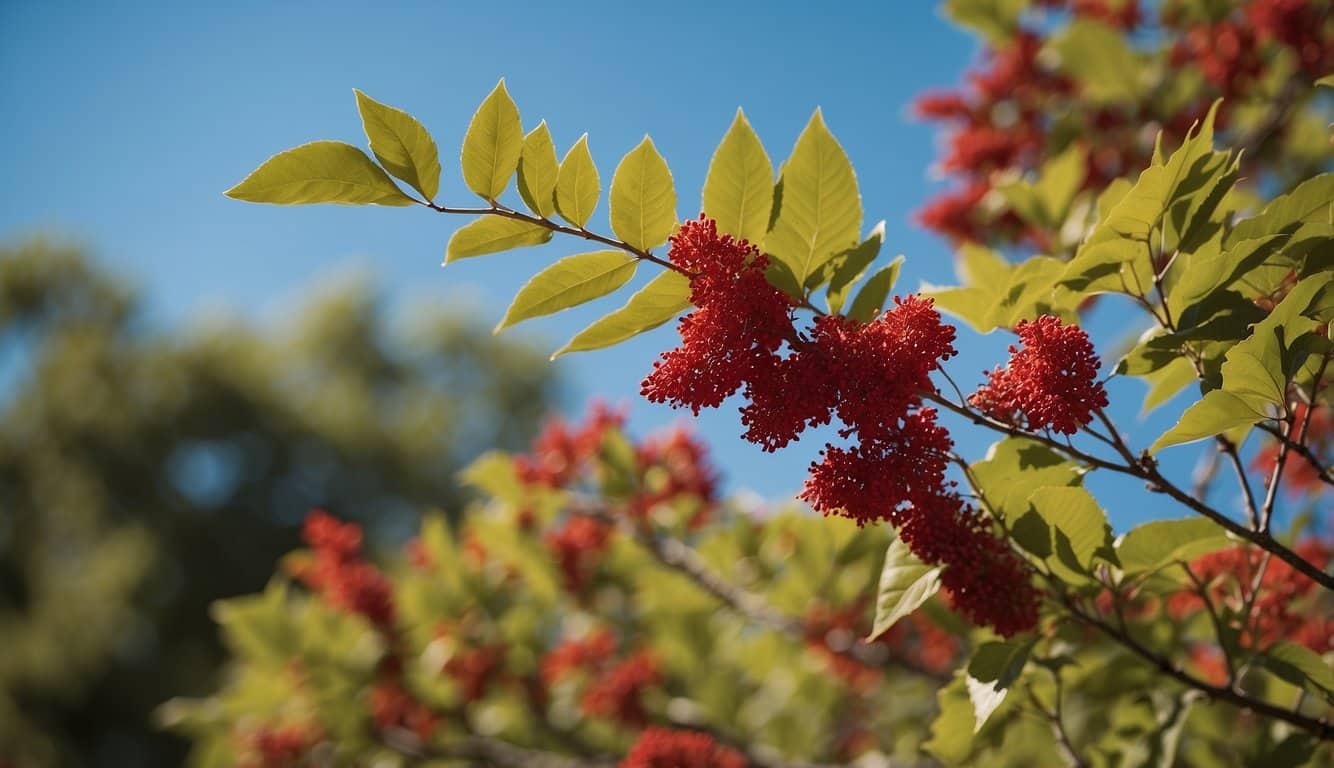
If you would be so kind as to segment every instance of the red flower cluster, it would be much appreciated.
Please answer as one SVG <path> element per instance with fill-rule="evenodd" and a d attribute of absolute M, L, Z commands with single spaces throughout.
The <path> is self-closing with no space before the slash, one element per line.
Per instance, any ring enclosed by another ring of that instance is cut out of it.
<path fill-rule="evenodd" d="M 803 621 L 807 646 L 822 656 L 835 674 L 853 689 L 865 691 L 882 679 L 884 674 L 883 655 L 878 657 L 874 649 L 877 645 L 885 653 L 894 652 L 931 672 L 946 674 L 954 667 L 962 650 L 962 643 L 957 637 L 939 627 L 921 611 L 915 612 L 868 645 L 860 640 L 870 632 L 867 613 L 867 599 L 839 608 L 818 604 L 808 612 Z M 866 653 L 847 653 L 853 648 L 861 649 Z"/>
<path fill-rule="evenodd" d="M 597 453 L 607 430 L 619 428 L 624 420 L 624 415 L 599 403 L 595 403 L 585 423 L 573 428 L 560 419 L 549 420 L 533 443 L 529 454 L 517 457 L 514 464 L 521 483 L 558 488 L 569 484 L 577 475 L 585 462 Z"/>
<path fill-rule="evenodd" d="M 582 594 L 591 582 L 610 540 L 612 528 L 603 522 L 587 516 L 575 515 L 568 518 L 563 527 L 547 532 L 545 543 L 561 570 L 566 590 L 573 594 Z"/>
<path fill-rule="evenodd" d="M 603 671 L 599 678 L 595 680 L 585 693 L 581 701 L 582 708 L 587 715 L 609 718 L 626 725 L 641 727 L 647 722 L 647 713 L 644 706 L 643 695 L 647 689 L 661 682 L 661 676 L 657 662 L 649 653 L 641 651 Z"/>
<path fill-rule="evenodd" d="M 1069 13 L 1068 18 L 1100 23 L 1128 33 L 1138 30 L 1152 13 L 1160 25 L 1151 38 L 1157 47 L 1147 48 L 1140 39 L 1129 44 L 1143 55 L 1156 56 L 1163 67 L 1199 69 L 1205 85 L 1186 102 L 1150 98 L 1091 109 L 1078 81 L 1064 75 L 1058 58 L 1042 54 L 1050 35 L 1059 33 L 1064 24 L 1039 17 L 1019 26 L 1009 38 L 994 42 L 958 90 L 925 92 L 913 106 L 918 117 L 946 125 L 938 168 L 955 183 L 934 197 L 916 214 L 920 224 L 953 240 L 1006 245 L 1022 242 L 1044 251 L 1053 233 L 1025 223 L 998 202 L 994 210 L 983 201 L 998 182 L 1039 172 L 1044 162 L 1078 141 L 1089 148 L 1084 189 L 1101 189 L 1110 180 L 1142 168 L 1151 158 L 1157 126 L 1162 126 L 1167 144 L 1176 143 L 1220 95 L 1225 110 L 1250 98 L 1256 83 L 1268 82 L 1279 58 L 1290 57 L 1302 86 L 1334 69 L 1334 25 L 1327 3 L 1313 0 L 1248 0 L 1201 12 L 1198 3 L 1142 3 L 1137 0 L 1038 0 L 1037 7 Z M 1216 128 L 1222 129 L 1226 116 L 1219 113 Z"/>
<path fill-rule="evenodd" d="M 684 223 L 671 240 L 669 258 L 674 265 L 691 274 L 691 303 L 697 308 L 680 320 L 681 345 L 663 354 L 641 386 L 641 393 L 650 401 L 691 408 L 696 414 L 704 407 L 716 407 L 773 360 L 775 352 L 792 333 L 792 301 L 764 277 L 769 260 L 752 245 L 717 233 L 715 222 L 702 216 L 697 220 Z"/>
<path fill-rule="evenodd" d="M 645 724 L 647 716 L 643 701 L 643 692 L 661 682 L 661 675 L 657 661 L 648 651 L 639 651 L 617 662 L 614 657 L 616 642 L 612 634 L 604 629 L 592 633 L 579 640 L 568 640 L 550 651 L 541 662 L 541 678 L 548 688 L 579 673 L 585 675 L 588 682 L 581 699 L 581 708 L 587 715 L 612 719 L 625 725 L 639 727 Z"/>
<path fill-rule="evenodd" d="M 460 692 L 465 703 L 471 703 L 481 698 L 503 668 L 506 652 L 504 644 L 494 644 L 465 649 L 449 658 L 442 667 L 442 672 L 454 680 L 459 686 Z"/>
<path fill-rule="evenodd" d="M 243 755 L 239 761 L 242 768 L 296 768 L 321 736 L 317 729 L 301 725 L 264 726 L 246 734 L 241 751 Z"/>
<path fill-rule="evenodd" d="M 378 729 L 404 729 L 411 732 L 424 743 L 429 741 L 439 723 L 438 716 L 407 692 L 398 682 L 382 681 L 371 690 L 370 699 L 370 710 L 373 722 Z"/>
<path fill-rule="evenodd" d="M 988 372 L 988 382 L 969 398 L 969 402 L 993 418 L 1012 423 L 1021 415 L 1029 430 L 1049 428 L 1061 434 L 1072 435 L 1092 420 L 1094 412 L 1109 405 L 1105 389 L 1096 379 L 1100 363 L 1087 333 L 1077 325 L 1065 325 L 1057 317 L 1046 315 L 1034 321 L 1021 321 L 1016 328 L 1022 347 L 1011 346 L 1008 366 Z"/>
<path fill-rule="evenodd" d="M 606 629 L 593 632 L 583 638 L 576 640 L 567 640 L 546 654 L 541 663 L 541 676 L 544 683 L 549 687 L 577 671 L 594 669 L 601 663 L 613 655 L 616 648 L 616 638 Z"/>
<path fill-rule="evenodd" d="M 303 530 L 303 538 L 312 551 L 313 560 L 295 566 L 293 574 L 333 607 L 362 615 L 382 630 L 392 629 L 395 615 L 391 582 L 381 571 L 361 558 L 362 532 L 360 526 L 352 523 L 342 523 L 321 510 L 314 510 L 308 515 Z"/>
<path fill-rule="evenodd" d="M 1315 611 L 1300 609 L 1301 602 L 1319 593 L 1316 583 L 1277 558 L 1270 560 L 1253 601 L 1251 627 L 1241 628 L 1243 641 L 1254 648 L 1262 649 L 1280 640 L 1288 640 L 1302 644 L 1321 654 L 1334 649 L 1334 618 Z M 1264 555 L 1260 550 L 1246 546 L 1239 546 L 1200 557 L 1191 563 L 1191 570 L 1208 588 L 1211 601 L 1239 613 Z M 1167 606 L 1168 613 L 1177 619 L 1194 614 L 1204 608 L 1203 600 L 1195 592 L 1181 592 L 1171 597 Z M 1319 540 L 1307 539 L 1295 546 L 1296 553 L 1324 570 L 1330 564 L 1331 548 Z"/>
<path fill-rule="evenodd" d="M 653 727 L 644 730 L 626 757 L 620 764 L 620 768 L 747 768 L 747 760 L 742 754 L 731 748 L 718 744 L 712 737 L 702 733 Z"/>
<path fill-rule="evenodd" d="M 689 498 L 698 505 L 688 522 L 689 527 L 696 528 L 706 523 L 718 502 L 717 495 L 718 475 L 707 460 L 707 448 L 686 429 L 678 427 L 656 435 L 650 435 L 635 447 L 640 479 L 638 491 L 630 505 L 632 514 L 642 518 L 660 504 L 669 503 L 681 498 Z"/>

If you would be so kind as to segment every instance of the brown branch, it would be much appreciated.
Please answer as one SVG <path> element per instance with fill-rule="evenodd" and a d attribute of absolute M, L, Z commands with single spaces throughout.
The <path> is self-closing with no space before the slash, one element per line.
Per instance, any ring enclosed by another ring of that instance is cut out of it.
<path fill-rule="evenodd" d="M 1027 431 L 1017 426 L 994 420 L 979 412 L 952 402 L 937 393 L 923 393 L 924 398 L 979 425 L 1008 436 L 1028 438 L 1092 466 L 1144 480 L 1150 490 L 1166 494 L 1191 510 L 1209 519 L 1237 537 L 1268 551 L 1324 588 L 1334 591 L 1334 576 L 1324 571 L 1277 540 L 1267 531 L 1255 530 L 1234 520 L 1193 496 L 1162 475 L 1155 462 L 1146 454 L 1138 458 L 1125 449 L 1126 464 L 1119 464 L 1080 450 L 1068 444 L 1039 433 Z"/>
<path fill-rule="evenodd" d="M 1117 642 L 1166 675 L 1188 687 L 1199 691 L 1211 699 L 1220 700 L 1267 717 L 1282 721 L 1308 732 L 1322 740 L 1334 739 L 1334 724 L 1327 720 L 1310 717 L 1250 696 L 1234 688 L 1214 685 L 1198 678 L 1183 670 L 1169 659 L 1144 645 L 1128 632 L 1084 611 L 1067 594 L 1060 592 L 1059 598 L 1071 615 Z"/>

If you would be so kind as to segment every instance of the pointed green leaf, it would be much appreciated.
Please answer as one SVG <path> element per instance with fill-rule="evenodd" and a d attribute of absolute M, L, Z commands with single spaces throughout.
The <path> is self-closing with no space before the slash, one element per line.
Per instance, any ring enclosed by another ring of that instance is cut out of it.
<path fill-rule="evenodd" d="M 975 734 L 982 729 L 991 715 L 1003 702 L 1009 689 L 1019 678 L 1028 661 L 1034 640 L 1023 642 L 987 642 L 978 647 L 968 665 L 965 684 L 973 709 L 974 719 L 972 731 Z"/>
<path fill-rule="evenodd" d="M 1334 702 L 1334 669 L 1319 655 L 1305 646 L 1284 639 L 1268 649 L 1262 658 L 1263 665 L 1288 682 L 1321 696 Z"/>
<path fill-rule="evenodd" d="M 521 197 L 532 212 L 544 218 L 550 218 L 555 211 L 555 190 L 559 166 L 554 145 L 547 126 L 544 120 L 525 136 L 518 168 L 518 187 Z"/>
<path fill-rule="evenodd" d="M 465 183 L 469 189 L 489 202 L 494 201 L 503 193 L 520 160 L 524 138 L 518 109 L 507 91 L 503 77 L 476 111 L 465 134 L 462 151 L 462 168 Z"/>
<path fill-rule="evenodd" d="M 923 744 L 923 748 L 946 765 L 965 765 L 973 749 L 974 726 L 976 721 L 974 710 L 965 681 L 966 676 L 960 671 L 949 684 L 940 688 L 936 695 L 938 715 L 930 727 L 930 739 Z"/>
<path fill-rule="evenodd" d="M 899 620 L 909 615 L 929 599 L 940 587 L 940 567 L 927 565 L 911 553 L 906 544 L 896 537 L 888 547 L 880 577 L 877 595 L 875 620 L 871 634 L 866 638 L 867 642 L 874 640 L 888 630 Z"/>
<path fill-rule="evenodd" d="M 895 284 L 905 257 L 900 255 L 887 265 L 874 272 L 859 291 L 847 313 L 849 317 L 865 322 L 870 322 L 885 305 L 887 299 Z"/>
<path fill-rule="evenodd" d="M 406 206 L 414 203 L 413 199 L 402 192 L 387 174 L 357 147 L 338 141 L 315 141 L 286 151 L 273 156 L 225 194 L 232 198 L 252 202 L 283 204 L 306 204 L 329 203 L 364 205 Z"/>
<path fill-rule="evenodd" d="M 550 229 L 524 221 L 493 215 L 486 215 L 466 225 L 455 232 L 448 242 L 445 264 L 464 258 L 500 252 L 520 247 L 539 245 L 548 242 L 553 235 Z"/>
<path fill-rule="evenodd" d="M 823 272 L 828 274 L 827 303 L 831 314 L 840 314 L 852 284 L 861 278 L 869 266 L 878 257 L 885 233 L 885 222 L 882 220 L 874 227 L 869 235 L 860 245 L 841 254 L 827 264 Z"/>
<path fill-rule="evenodd" d="M 1029 499 L 1030 505 L 1052 529 L 1053 550 L 1062 564 L 1075 573 L 1089 572 L 1095 554 L 1110 556 L 1113 551 L 1111 530 L 1104 512 L 1090 493 L 1082 487 L 1043 487 L 1033 492 Z"/>
<path fill-rule="evenodd" d="M 496 332 L 526 319 L 546 315 L 587 302 L 616 290 L 632 278 L 639 260 L 623 251 L 607 250 L 566 257 L 540 272 L 521 288 L 497 327 Z"/>
<path fill-rule="evenodd" d="M 1160 437 L 1149 449 L 1154 454 L 1163 448 L 1212 437 L 1241 426 L 1252 425 L 1267 417 L 1258 405 L 1252 405 L 1240 397 L 1224 390 L 1214 390 L 1205 394 L 1203 398 L 1190 406 L 1182 415 L 1175 426 Z"/>
<path fill-rule="evenodd" d="M 676 224 L 676 199 L 671 172 L 649 137 L 645 136 L 641 143 L 625 156 L 614 172 L 609 197 L 611 228 L 621 240 L 635 248 L 646 251 L 665 243 Z"/>
<path fill-rule="evenodd" d="M 990 446 L 985 458 L 972 464 L 970 470 L 973 478 L 986 498 L 990 511 L 1002 520 L 1012 522 L 1028 510 L 1029 498 L 1037 489 L 1051 486 L 1066 487 L 1079 484 L 1086 471 L 1084 467 L 1070 461 L 1041 443 L 1028 438 L 1014 437 L 1001 440 Z"/>
<path fill-rule="evenodd" d="M 441 170 L 436 143 L 421 123 L 407 113 L 374 100 L 359 90 L 354 90 L 365 130 L 372 152 L 385 169 L 420 192 L 428 202 L 433 200 L 438 191 Z"/>
<path fill-rule="evenodd" d="M 1130 573 L 1154 569 L 1174 561 L 1190 561 L 1200 556 L 1234 545 L 1226 531 L 1213 521 L 1199 517 L 1152 521 L 1133 528 L 1124 535 L 1117 545 L 1116 550 L 1123 571 Z"/>
<path fill-rule="evenodd" d="M 1315 81 L 1315 85 L 1319 87 L 1329 87 L 1334 88 L 1334 74 L 1330 74 L 1322 77 Z"/>
<path fill-rule="evenodd" d="M 631 297 L 624 306 L 597 321 L 581 332 L 554 354 L 553 358 L 567 353 L 608 347 L 666 323 L 690 305 L 690 284 L 688 279 L 674 271 L 666 271 L 648 283 Z"/>
<path fill-rule="evenodd" d="M 597 205 L 600 194 L 600 182 L 598 173 L 587 145 L 586 132 L 566 154 L 559 167 L 555 195 L 555 206 L 558 213 L 577 228 L 585 226 Z"/>
<path fill-rule="evenodd" d="M 782 171 L 782 200 L 774 226 L 764 243 L 764 250 L 788 266 L 799 285 L 804 285 L 807 279 L 838 253 L 857 245 L 862 215 L 861 201 L 855 174 L 846 154 L 825 125 L 821 113 L 817 110 L 800 136 Z"/>
<path fill-rule="evenodd" d="M 767 231 L 774 199 L 774 184 L 772 164 L 761 142 L 739 108 L 736 116 L 711 160 L 703 190 L 703 212 L 716 220 L 719 231 L 756 244 L 763 242 Z"/>
<path fill-rule="evenodd" d="M 1051 44 L 1051 48 L 1060 58 L 1062 71 L 1074 77 L 1082 87 L 1080 93 L 1094 103 L 1134 102 L 1139 98 L 1140 82 L 1132 75 L 1140 70 L 1137 58 L 1123 33 L 1105 24 L 1095 21 L 1077 20 L 1068 26 Z"/>
<path fill-rule="evenodd" d="M 1230 246 L 1245 240 L 1291 231 L 1298 225 L 1308 222 L 1330 222 L 1334 205 L 1334 173 L 1325 173 L 1306 180 L 1287 193 L 1272 200 L 1261 213 L 1251 218 L 1240 221 L 1228 235 L 1227 242 Z"/>

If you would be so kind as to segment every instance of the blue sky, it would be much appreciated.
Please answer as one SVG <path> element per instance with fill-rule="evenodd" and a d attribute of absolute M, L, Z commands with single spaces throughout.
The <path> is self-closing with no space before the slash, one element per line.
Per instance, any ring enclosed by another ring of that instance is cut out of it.
<path fill-rule="evenodd" d="M 942 19 L 933 3 L 852 1 L 819 8 L 802 2 L 732 3 L 361 3 L 325 2 L 133 3 L 0 3 L 0 130 L 8 149 L 0 198 L 0 238 L 47 231 L 73 236 L 146 289 L 156 319 L 176 323 L 206 308 L 230 307 L 265 322 L 279 320 L 320 279 L 360 269 L 375 275 L 397 306 L 426 302 L 470 307 L 489 328 L 526 277 L 581 243 L 564 243 L 440 267 L 447 238 L 463 221 L 416 209 L 256 206 L 226 199 L 221 194 L 272 153 L 317 138 L 364 144 L 352 88 L 417 115 L 436 136 L 445 168 L 440 201 L 471 204 L 458 171 L 458 148 L 472 110 L 503 75 L 528 127 L 545 118 L 561 153 L 586 130 L 605 184 L 621 155 L 649 133 L 674 170 L 681 218 L 695 215 L 707 161 L 739 105 L 745 109 L 777 165 L 817 105 L 858 169 L 868 230 L 879 218 L 887 220 L 886 258 L 907 254 L 900 290 L 953 281 L 948 245 L 911 224 L 910 215 L 932 192 L 933 131 L 906 115 L 914 93 L 953 83 L 975 56 L 976 41 Z M 594 396 L 630 406 L 632 428 L 642 431 L 688 416 L 638 399 L 638 383 L 656 355 L 676 340 L 670 325 L 610 351 L 571 356 L 559 365 L 573 384 L 570 413 Z M 772 457 L 742 440 L 734 403 L 697 419 L 732 487 L 780 498 L 795 491 L 825 438 L 814 434 Z M 551 349 L 622 300 L 623 296 L 521 326 L 518 331 Z M 1167 510 L 1131 483 L 1094 484 L 1118 526 Z M 982 369 L 1001 361 L 1008 338 L 964 333 L 963 355 L 950 366 L 960 383 L 977 383 Z M 1170 424 L 1170 418 L 1138 419 L 1141 384 L 1126 381 L 1112 386 L 1118 419 L 1140 447 Z M 1133 330 L 1118 307 L 1103 305 L 1091 323 L 1111 358 L 1110 342 Z M 980 458 L 990 437 L 956 429 L 961 453 Z M 1166 457 L 1168 468 L 1185 481 L 1195 452 L 1179 448 Z M 593 220 L 605 228 L 605 196 Z"/>

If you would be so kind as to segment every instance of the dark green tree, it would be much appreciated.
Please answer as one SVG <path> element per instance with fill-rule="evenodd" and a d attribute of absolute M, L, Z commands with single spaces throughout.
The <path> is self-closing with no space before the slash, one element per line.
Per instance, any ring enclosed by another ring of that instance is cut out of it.
<path fill-rule="evenodd" d="M 459 316 L 435 309 L 391 321 L 372 287 L 347 280 L 322 289 L 280 329 L 220 317 L 177 330 L 151 328 L 137 295 L 74 249 L 35 240 L 0 249 L 0 631 L 0 757 L 25 765 L 175 765 L 183 758 L 183 744 L 151 727 L 152 709 L 170 696 L 215 687 L 222 654 L 208 607 L 215 599 L 261 590 L 280 555 L 295 546 L 297 525 L 309 508 L 320 507 L 368 523 L 372 539 L 392 543 L 413 530 L 423 509 L 459 510 L 465 500 L 455 472 L 486 447 L 523 445 L 554 396 L 551 367 L 525 345 L 496 340 Z"/>

